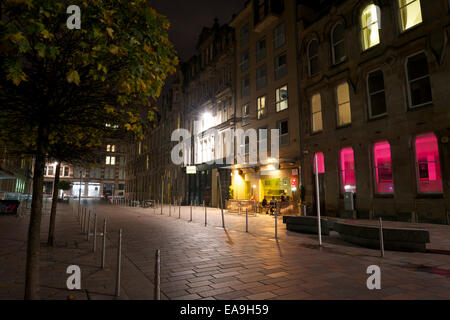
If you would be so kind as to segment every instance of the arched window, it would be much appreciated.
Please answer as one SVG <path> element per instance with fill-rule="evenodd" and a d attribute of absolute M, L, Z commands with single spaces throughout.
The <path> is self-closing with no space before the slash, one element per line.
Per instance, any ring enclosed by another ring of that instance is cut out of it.
<path fill-rule="evenodd" d="M 388 141 L 382 141 L 374 144 L 373 151 L 373 158 L 375 181 L 376 193 L 383 194 L 392 194 L 394 191 L 391 151 L 390 145 Z"/>
<path fill-rule="evenodd" d="M 401 22 L 401 28 L 403 32 L 414 26 L 422 22 L 422 18 L 421 5 L 420 0 L 399 0 L 399 6 Z"/>
<path fill-rule="evenodd" d="M 443 191 L 442 177 L 441 173 L 440 160 L 438 145 L 438 141 L 436 137 L 433 133 L 428 133 L 417 136 L 415 140 L 416 167 L 418 188 L 419 193 L 442 193 Z"/>
<path fill-rule="evenodd" d="M 319 71 L 319 44 L 317 40 L 311 40 L 308 46 L 308 57 L 309 75 L 312 76 L 318 73 Z"/>
<path fill-rule="evenodd" d="M 361 18 L 361 27 L 362 45 L 364 51 L 380 43 L 379 31 L 380 27 L 378 17 L 380 10 L 376 5 L 370 4 L 362 11 Z"/>
<path fill-rule="evenodd" d="M 344 31 L 345 31 L 343 23 L 339 23 L 337 24 L 336 24 L 332 31 L 331 36 L 332 49 L 333 61 L 334 64 L 338 64 L 346 59 L 345 46 Z"/>

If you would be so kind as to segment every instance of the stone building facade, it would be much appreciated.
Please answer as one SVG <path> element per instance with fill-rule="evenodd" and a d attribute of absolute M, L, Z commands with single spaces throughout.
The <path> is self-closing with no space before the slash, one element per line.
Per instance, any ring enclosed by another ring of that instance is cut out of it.
<path fill-rule="evenodd" d="M 301 91 L 301 129 L 304 160 L 302 173 L 307 202 L 315 205 L 314 160 L 317 154 L 321 205 L 327 215 L 344 216 L 351 207 L 345 205 L 344 195 L 349 199 L 353 196 L 357 217 L 381 216 L 397 219 L 409 219 L 411 213 L 422 222 L 448 223 L 450 206 L 450 114 L 449 99 L 450 68 L 449 41 L 450 3 L 446 0 L 378 1 L 348 0 L 342 1 L 303 2 L 299 7 L 298 34 L 299 51 L 298 69 Z"/>

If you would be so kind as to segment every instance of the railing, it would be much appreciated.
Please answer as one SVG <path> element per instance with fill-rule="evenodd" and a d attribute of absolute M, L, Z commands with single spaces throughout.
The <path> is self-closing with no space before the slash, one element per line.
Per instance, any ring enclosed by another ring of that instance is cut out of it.
<path fill-rule="evenodd" d="M 226 200 L 226 208 L 228 212 L 234 213 L 245 214 L 246 208 L 249 214 L 255 214 L 259 213 L 261 214 L 270 213 L 270 203 L 269 201 L 265 207 L 263 207 L 261 202 L 254 201 L 248 200 Z M 277 204 L 280 205 L 280 215 L 291 216 L 298 215 L 300 214 L 299 207 L 299 203 L 294 201 L 287 201 L 281 202 L 277 201 Z"/>

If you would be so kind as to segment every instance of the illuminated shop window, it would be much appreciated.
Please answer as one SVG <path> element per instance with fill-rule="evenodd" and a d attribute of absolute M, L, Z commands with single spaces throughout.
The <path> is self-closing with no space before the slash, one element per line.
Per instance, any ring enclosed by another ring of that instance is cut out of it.
<path fill-rule="evenodd" d="M 312 131 L 313 133 L 318 132 L 323 130 L 322 112 L 321 99 L 321 94 L 317 94 L 312 97 L 311 101 L 312 107 Z"/>
<path fill-rule="evenodd" d="M 361 15 L 361 21 L 362 45 L 364 51 L 380 43 L 379 30 L 379 23 L 378 19 L 379 9 L 376 5 L 370 3 L 363 11 Z"/>
<path fill-rule="evenodd" d="M 438 143 L 436 136 L 432 133 L 416 136 L 415 143 L 416 165 L 419 193 L 442 193 L 443 189 Z"/>
<path fill-rule="evenodd" d="M 355 169 L 354 152 L 353 148 L 345 148 L 341 149 L 340 156 L 340 168 L 341 174 L 340 174 L 342 190 L 344 192 L 352 192 L 356 193 L 356 184 Z"/>
<path fill-rule="evenodd" d="M 316 173 L 315 166 L 315 157 L 317 157 L 317 161 L 318 173 L 321 174 L 325 173 L 324 155 L 321 151 L 320 153 L 315 153 L 313 159 L 313 163 L 314 173 Z"/>
<path fill-rule="evenodd" d="M 420 0 L 399 0 L 399 7 L 401 20 L 401 24 L 402 32 L 422 22 L 422 18 L 421 5 Z"/>
<path fill-rule="evenodd" d="M 392 194 L 394 191 L 393 179 L 392 166 L 391 151 L 389 142 L 383 141 L 374 144 L 374 159 L 376 188 L 376 192 L 382 194 Z"/>

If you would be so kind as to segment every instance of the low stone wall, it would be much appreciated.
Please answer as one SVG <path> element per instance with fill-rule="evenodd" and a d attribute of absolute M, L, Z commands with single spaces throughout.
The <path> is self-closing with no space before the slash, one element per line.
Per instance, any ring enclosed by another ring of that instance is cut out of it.
<path fill-rule="evenodd" d="M 283 217 L 283 221 L 286 225 L 287 230 L 296 232 L 314 234 L 318 234 L 318 225 L 316 217 L 306 217 L 302 216 L 300 217 Z M 328 220 L 324 219 L 321 219 L 321 231 L 322 235 L 329 235 L 329 231 Z"/>
<path fill-rule="evenodd" d="M 384 249 L 388 250 L 414 252 L 426 252 L 426 243 L 430 243 L 430 236 L 428 231 L 419 229 L 383 228 Z M 380 249 L 379 229 L 378 227 L 357 225 L 340 222 L 335 222 L 333 226 L 333 230 L 339 233 L 340 237 L 344 240 L 357 245 L 374 249 Z"/>

